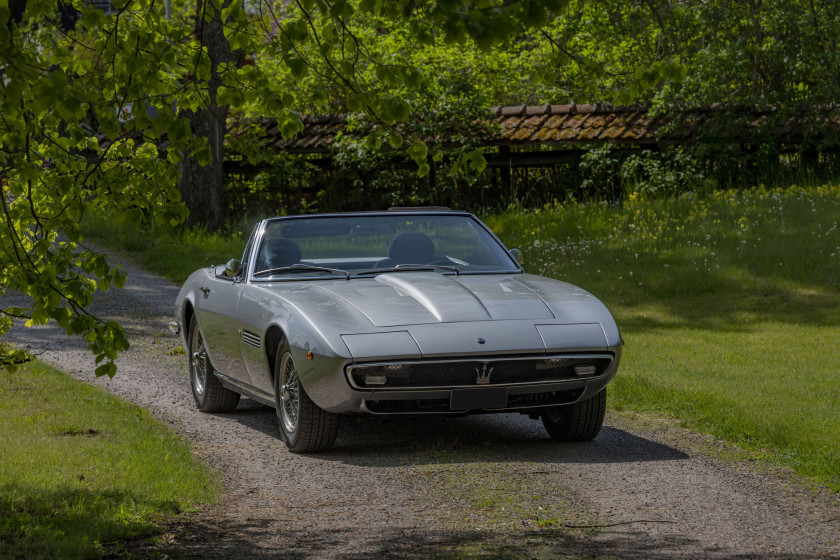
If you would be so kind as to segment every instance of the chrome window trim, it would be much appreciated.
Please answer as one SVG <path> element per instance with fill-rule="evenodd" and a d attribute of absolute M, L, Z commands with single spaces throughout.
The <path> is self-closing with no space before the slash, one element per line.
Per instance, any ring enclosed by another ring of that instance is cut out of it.
<path fill-rule="evenodd" d="M 345 375 L 350 386 L 356 390 L 370 392 L 399 391 L 447 390 L 465 388 L 474 388 L 484 386 L 475 384 L 466 385 L 392 387 L 385 386 L 359 387 L 353 380 L 352 373 L 353 369 L 369 366 L 378 367 L 394 365 L 417 365 L 440 364 L 471 362 L 480 362 L 489 364 L 502 361 L 529 361 L 559 359 L 609 359 L 610 363 L 601 375 L 582 378 L 535 381 L 519 383 L 512 383 L 494 384 L 493 387 L 522 387 L 560 383 L 587 381 L 601 378 L 609 372 L 615 362 L 615 354 L 602 352 L 590 354 L 561 354 L 518 356 L 499 356 L 484 358 L 476 357 L 452 359 L 414 360 L 350 363 L 344 367 Z"/>
<path fill-rule="evenodd" d="M 348 280 L 344 276 L 334 275 L 325 274 L 317 276 L 307 276 L 298 274 L 290 277 L 278 277 L 270 276 L 266 278 L 252 278 L 251 282 L 256 283 L 290 282 L 297 281 L 326 280 Z M 523 270 L 506 270 L 504 271 L 460 271 L 459 276 L 480 275 L 515 275 L 524 274 Z M 376 278 L 378 274 L 351 274 L 349 280 L 363 280 Z M 430 269 L 426 270 L 412 271 L 407 270 L 401 271 L 387 271 L 379 274 L 403 274 L 413 272 L 434 272 Z M 444 271 L 440 271 L 437 273 L 448 276 L 457 276 L 454 272 Z"/>
<path fill-rule="evenodd" d="M 246 270 L 243 271 L 243 280 L 250 283 L 254 280 L 252 277 L 254 270 L 257 253 L 261 245 L 263 236 L 264 236 L 266 224 L 269 220 L 261 220 L 255 227 L 252 235 L 254 243 L 250 248 L 248 261 L 245 264 Z"/>

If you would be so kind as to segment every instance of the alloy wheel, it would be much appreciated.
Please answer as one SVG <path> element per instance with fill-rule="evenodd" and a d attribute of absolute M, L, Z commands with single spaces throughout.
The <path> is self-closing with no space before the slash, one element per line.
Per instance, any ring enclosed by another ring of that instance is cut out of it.
<path fill-rule="evenodd" d="M 291 356 L 288 352 L 282 357 L 281 368 L 281 374 L 279 391 L 281 420 L 287 433 L 293 433 L 297 430 L 300 411 L 300 385 L 296 370 Z"/>
<path fill-rule="evenodd" d="M 203 395 L 205 391 L 207 380 L 207 353 L 202 334 L 199 330 L 193 336 L 193 343 L 191 363 L 191 367 L 194 387 L 197 394 Z"/>

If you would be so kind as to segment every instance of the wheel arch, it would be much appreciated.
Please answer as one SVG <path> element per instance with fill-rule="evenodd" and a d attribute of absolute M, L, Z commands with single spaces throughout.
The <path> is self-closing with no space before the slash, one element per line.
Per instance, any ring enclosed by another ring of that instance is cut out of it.
<path fill-rule="evenodd" d="M 189 339 L 190 334 L 189 330 L 191 325 L 192 319 L 194 317 L 195 313 L 192 303 L 187 299 L 185 299 L 182 314 L 182 321 L 185 344 Z"/>
<path fill-rule="evenodd" d="M 291 312 L 281 314 L 275 309 L 269 310 L 274 314 L 263 332 L 263 355 L 265 379 L 273 390 L 276 383 L 275 370 L 281 357 L 277 352 L 279 346 L 286 343 L 293 358 L 302 387 L 317 406 L 326 410 L 336 408 L 336 395 L 343 395 L 345 390 L 350 390 L 343 372 L 345 363 L 352 359 L 341 338 L 337 335 L 332 342 L 313 323 L 305 314 L 290 306 Z M 343 396 L 338 399 L 343 402 Z"/>
<path fill-rule="evenodd" d="M 280 344 L 282 342 L 286 339 L 286 335 L 283 329 L 279 326 L 275 324 L 272 324 L 267 331 L 265 337 L 265 350 L 269 368 L 270 377 L 273 385 L 274 381 L 274 374 L 277 356 L 277 351 Z"/>

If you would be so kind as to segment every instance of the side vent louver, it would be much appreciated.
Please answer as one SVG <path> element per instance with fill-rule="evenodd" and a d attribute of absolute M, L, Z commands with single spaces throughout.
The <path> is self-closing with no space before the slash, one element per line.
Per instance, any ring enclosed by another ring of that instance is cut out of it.
<path fill-rule="evenodd" d="M 261 346 L 261 341 L 260 336 L 247 330 L 242 330 L 242 339 L 244 343 L 259 349 Z"/>

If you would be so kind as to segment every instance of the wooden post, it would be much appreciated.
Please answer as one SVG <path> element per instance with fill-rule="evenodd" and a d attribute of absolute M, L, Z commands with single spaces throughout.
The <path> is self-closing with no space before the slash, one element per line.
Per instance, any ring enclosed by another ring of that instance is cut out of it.
<path fill-rule="evenodd" d="M 501 201 L 502 199 L 511 193 L 511 169 L 510 150 L 509 146 L 499 146 L 499 153 L 502 158 L 508 157 L 508 165 L 504 165 L 499 168 L 500 170 L 501 193 L 499 193 Z"/>

